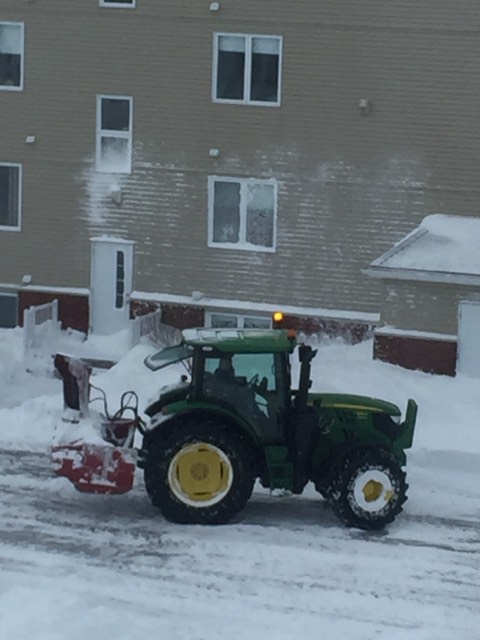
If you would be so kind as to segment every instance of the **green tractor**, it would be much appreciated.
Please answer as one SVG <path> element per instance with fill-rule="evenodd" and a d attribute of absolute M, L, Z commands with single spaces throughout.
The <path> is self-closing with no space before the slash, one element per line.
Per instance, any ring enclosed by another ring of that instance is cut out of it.
<path fill-rule="evenodd" d="M 295 333 L 284 329 L 193 329 L 184 331 L 182 342 L 146 357 L 145 366 L 155 371 L 183 361 L 189 373 L 176 384 L 161 389 L 159 398 L 145 410 L 151 421 L 144 433 L 138 464 L 144 469 L 145 485 L 152 502 L 168 520 L 180 523 L 218 524 L 227 522 L 243 508 L 251 496 L 256 478 L 265 487 L 301 494 L 309 481 L 323 496 L 339 519 L 348 525 L 367 530 L 376 530 L 393 521 L 406 499 L 405 450 L 412 445 L 417 405 L 409 399 L 405 420 L 396 405 L 379 399 L 347 394 L 311 393 L 311 362 L 317 352 L 310 346 L 297 343 Z M 300 362 L 298 388 L 292 389 L 290 359 L 297 348 Z"/>

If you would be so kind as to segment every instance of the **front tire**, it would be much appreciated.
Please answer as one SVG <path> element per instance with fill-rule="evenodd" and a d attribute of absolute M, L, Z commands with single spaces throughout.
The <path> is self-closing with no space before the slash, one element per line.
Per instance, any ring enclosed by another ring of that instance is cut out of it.
<path fill-rule="evenodd" d="M 165 439 L 157 439 L 149 449 L 145 466 L 145 484 L 152 503 L 160 509 L 165 518 L 170 521 L 185 524 L 221 524 L 227 522 L 243 508 L 253 492 L 254 479 L 253 456 L 249 448 L 241 436 L 227 427 L 212 421 L 201 423 L 186 424 L 178 427 Z"/>
<path fill-rule="evenodd" d="M 339 462 L 331 485 L 328 494 L 328 501 L 337 517 L 347 525 L 366 530 L 378 530 L 383 528 L 386 524 L 391 523 L 402 510 L 402 506 L 407 499 L 406 492 L 407 488 L 404 472 L 392 454 L 380 449 L 373 449 L 354 452 Z"/>

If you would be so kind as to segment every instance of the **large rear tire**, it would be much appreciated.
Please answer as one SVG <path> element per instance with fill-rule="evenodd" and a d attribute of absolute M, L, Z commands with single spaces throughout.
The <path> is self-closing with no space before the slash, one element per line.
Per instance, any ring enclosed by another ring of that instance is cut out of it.
<path fill-rule="evenodd" d="M 391 523 L 402 510 L 402 506 L 407 498 L 406 494 L 407 486 L 404 472 L 393 455 L 381 449 L 368 449 L 354 452 L 339 461 L 328 494 L 328 501 L 337 517 L 347 525 L 366 530 L 378 530 Z"/>
<path fill-rule="evenodd" d="M 152 502 L 169 521 L 185 524 L 221 524 L 227 522 L 243 508 L 252 494 L 254 482 L 254 469 L 252 453 L 242 437 L 232 430 L 213 421 L 206 421 L 202 423 L 186 424 L 176 428 L 167 438 L 156 440 L 149 449 L 145 466 L 145 485 Z"/>

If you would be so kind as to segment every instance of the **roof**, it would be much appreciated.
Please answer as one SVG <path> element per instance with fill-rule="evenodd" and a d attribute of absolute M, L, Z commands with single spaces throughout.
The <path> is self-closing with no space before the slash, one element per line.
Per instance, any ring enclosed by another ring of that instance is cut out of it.
<path fill-rule="evenodd" d="M 199 328 L 197 329 L 187 329 L 182 332 L 185 344 L 193 346 L 209 346 L 222 352 L 251 353 L 292 352 L 296 344 L 295 336 L 290 331 L 281 329 L 229 329 Z"/>
<path fill-rule="evenodd" d="M 373 277 L 447 282 L 454 284 L 471 284 L 480 286 L 480 217 L 469 217 L 438 214 L 426 217 L 416 229 L 370 265 L 366 272 Z"/>

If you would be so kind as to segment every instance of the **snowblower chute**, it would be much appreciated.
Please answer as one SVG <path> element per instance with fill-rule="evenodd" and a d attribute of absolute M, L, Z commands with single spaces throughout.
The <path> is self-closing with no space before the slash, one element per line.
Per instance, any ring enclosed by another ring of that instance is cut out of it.
<path fill-rule="evenodd" d="M 109 494 L 119 494 L 129 492 L 133 487 L 137 453 L 133 446 L 136 429 L 143 431 L 143 423 L 138 414 L 138 397 L 133 391 L 125 392 L 121 397 L 120 408 L 113 416 L 108 413 L 105 392 L 90 384 L 89 380 L 92 369 L 88 361 L 57 353 L 54 363 L 63 380 L 64 414 L 61 421 L 64 431 L 57 443 L 52 446 L 51 458 L 55 474 L 69 479 L 78 491 L 90 493 Z M 90 411 L 90 404 L 96 400 L 103 400 L 104 413 Z M 94 389 L 101 395 L 90 401 L 90 389 Z"/>

